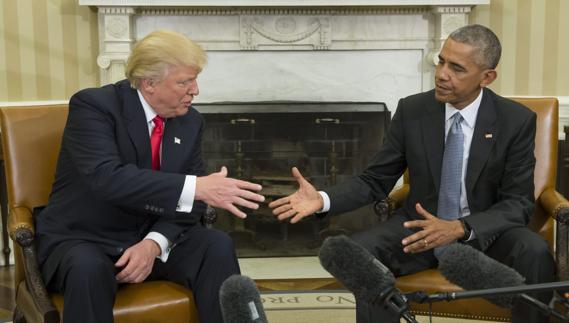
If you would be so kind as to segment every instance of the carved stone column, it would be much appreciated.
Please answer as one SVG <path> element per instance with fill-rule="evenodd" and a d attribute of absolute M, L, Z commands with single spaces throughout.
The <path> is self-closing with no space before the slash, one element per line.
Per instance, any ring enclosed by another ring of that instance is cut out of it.
<path fill-rule="evenodd" d="M 135 40 L 132 16 L 135 14 L 135 9 L 130 7 L 99 7 L 99 39 L 100 53 L 97 59 L 97 63 L 100 68 L 100 72 L 101 84 L 113 83 L 125 77 L 124 70 L 129 53 Z"/>
<path fill-rule="evenodd" d="M 468 24 L 468 16 L 471 10 L 471 6 L 435 6 L 432 10 L 435 16 L 435 26 L 434 47 L 429 56 L 429 59 L 435 66 L 438 62 L 438 54 L 444 42 L 450 33 L 459 28 Z"/>

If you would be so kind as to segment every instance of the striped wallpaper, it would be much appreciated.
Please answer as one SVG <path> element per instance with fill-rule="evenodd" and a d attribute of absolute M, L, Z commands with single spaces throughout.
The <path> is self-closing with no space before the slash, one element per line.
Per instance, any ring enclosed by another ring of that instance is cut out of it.
<path fill-rule="evenodd" d="M 97 32 L 97 15 L 95 10 L 78 4 L 78 0 L 0 0 L 0 101 L 66 100 L 78 89 L 97 85 L 99 76 L 96 61 L 98 49 Z M 471 16 L 471 21 L 489 26 L 496 31 L 503 43 L 503 58 L 499 68 L 500 75 L 493 88 L 504 95 L 544 95 L 569 96 L 569 18 L 569 4 L 569 0 L 491 0 L 491 4 L 476 7 Z"/>

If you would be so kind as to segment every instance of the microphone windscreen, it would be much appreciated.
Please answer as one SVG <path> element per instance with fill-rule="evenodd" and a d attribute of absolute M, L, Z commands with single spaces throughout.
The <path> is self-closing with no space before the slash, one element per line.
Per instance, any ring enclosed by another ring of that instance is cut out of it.
<path fill-rule="evenodd" d="M 220 302 L 223 319 L 225 323 L 267 323 L 267 319 L 261 301 L 259 292 L 253 280 L 246 276 L 240 275 L 233 275 L 224 281 L 220 289 Z"/>
<path fill-rule="evenodd" d="M 467 245 L 458 243 L 454 243 L 447 246 L 439 257 L 439 270 L 446 279 L 466 290 L 473 290 L 520 286 L 524 284 L 525 279 L 515 270 L 489 257 L 480 251 Z M 497 295 L 495 296 L 486 296 L 485 299 L 501 307 L 511 308 L 517 295 Z"/>
<path fill-rule="evenodd" d="M 378 296 L 385 290 L 394 286 L 395 282 L 395 278 L 388 268 L 386 267 L 363 247 L 354 242 L 346 236 L 340 235 L 341 236 L 330 237 L 325 240 L 322 245 L 319 252 L 319 258 L 322 265 L 329 273 L 336 278 L 357 297 L 372 303 L 376 301 Z"/>

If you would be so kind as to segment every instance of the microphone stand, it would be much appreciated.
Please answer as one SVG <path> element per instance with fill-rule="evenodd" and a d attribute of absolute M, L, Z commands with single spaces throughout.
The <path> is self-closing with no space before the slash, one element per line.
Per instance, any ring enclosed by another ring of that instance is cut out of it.
<path fill-rule="evenodd" d="M 394 286 L 381 292 L 377 299 L 372 303 L 375 305 L 379 305 L 384 304 L 393 311 L 399 314 L 399 316 L 406 320 L 407 323 L 418 323 L 413 315 L 410 313 L 407 299 L 404 294 L 403 296 Z"/>
<path fill-rule="evenodd" d="M 494 288 L 478 290 L 451 292 L 437 293 L 429 295 L 421 291 L 405 294 L 405 297 L 412 301 L 419 303 L 446 301 L 451 301 L 461 299 L 478 297 L 493 296 L 511 294 L 520 294 L 521 300 L 538 308 L 546 315 L 552 315 L 561 320 L 569 323 L 569 317 L 558 312 L 548 306 L 542 302 L 523 293 L 530 292 L 549 291 L 569 288 L 569 281 L 565 281 L 563 282 L 557 282 L 516 286 L 508 287 Z"/>

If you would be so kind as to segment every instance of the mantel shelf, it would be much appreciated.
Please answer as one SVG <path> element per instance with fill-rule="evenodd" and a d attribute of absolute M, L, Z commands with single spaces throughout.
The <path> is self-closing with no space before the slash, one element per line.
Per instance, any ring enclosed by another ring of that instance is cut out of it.
<path fill-rule="evenodd" d="M 489 4 L 491 0 L 276 0 L 272 1 L 260 0 L 79 0 L 79 5 L 100 6 L 158 6 L 162 7 L 169 6 L 198 7 L 332 7 L 336 6 L 365 7 L 392 6 L 469 6 Z"/>

